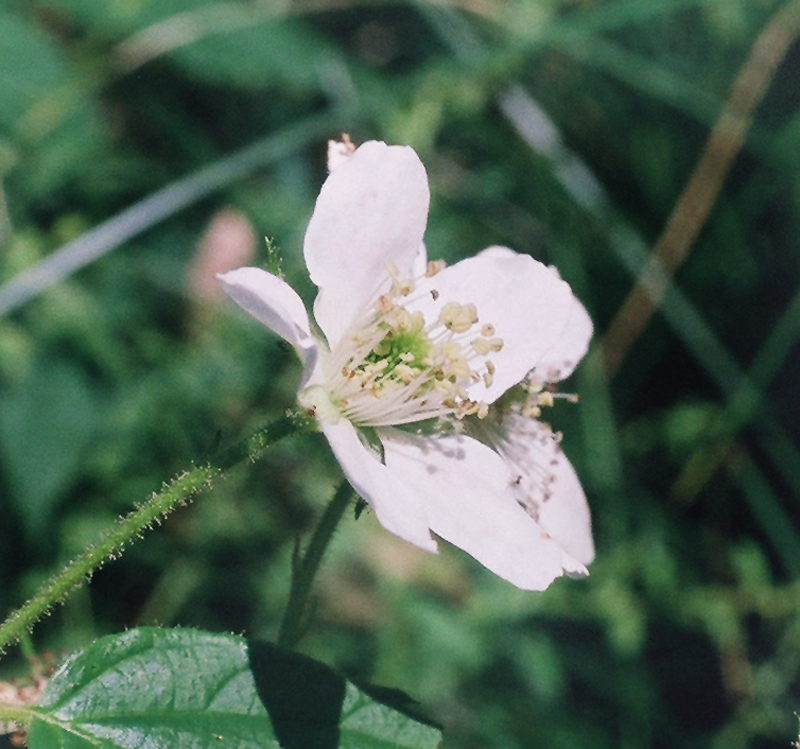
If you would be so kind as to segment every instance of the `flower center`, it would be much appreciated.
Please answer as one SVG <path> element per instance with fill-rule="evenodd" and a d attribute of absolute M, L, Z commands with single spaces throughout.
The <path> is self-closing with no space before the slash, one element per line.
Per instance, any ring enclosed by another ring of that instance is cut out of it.
<path fill-rule="evenodd" d="M 325 383 L 330 401 L 340 414 L 357 425 L 368 427 L 406 424 L 433 418 L 454 417 L 459 420 L 472 413 L 483 419 L 488 411 L 488 405 L 472 398 L 470 391 L 477 382 L 491 386 L 494 368 L 487 355 L 502 349 L 503 341 L 495 336 L 492 325 L 480 326 L 476 305 L 451 302 L 442 305 L 435 319 L 427 320 L 421 311 L 413 309 L 416 280 L 399 279 L 396 270 L 389 268 L 392 284 L 388 292 L 380 296 L 357 325 L 344 335 L 332 352 Z M 426 276 L 434 275 L 443 266 L 430 263 Z"/>

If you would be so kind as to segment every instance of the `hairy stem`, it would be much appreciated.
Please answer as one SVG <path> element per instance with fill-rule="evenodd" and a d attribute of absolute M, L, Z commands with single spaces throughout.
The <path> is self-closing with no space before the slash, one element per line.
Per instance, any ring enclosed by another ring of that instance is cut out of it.
<path fill-rule="evenodd" d="M 301 560 L 295 560 L 293 566 L 290 594 L 277 637 L 277 644 L 287 648 L 294 648 L 303 635 L 308 600 L 315 575 L 336 528 L 352 498 L 352 488 L 345 480 L 338 488 L 315 529 L 306 551 Z"/>
<path fill-rule="evenodd" d="M 247 459 L 255 460 L 265 448 L 304 427 L 304 423 L 293 414 L 288 414 L 282 418 L 263 428 L 248 438 L 224 451 L 214 458 L 179 475 L 152 496 L 142 505 L 124 517 L 96 543 L 71 562 L 67 567 L 44 584 L 32 599 L 10 615 L 0 627 L 0 653 L 31 629 L 34 623 L 71 592 L 89 578 L 106 560 L 113 559 L 130 543 L 177 508 L 211 486 L 214 480 L 226 470 Z"/>

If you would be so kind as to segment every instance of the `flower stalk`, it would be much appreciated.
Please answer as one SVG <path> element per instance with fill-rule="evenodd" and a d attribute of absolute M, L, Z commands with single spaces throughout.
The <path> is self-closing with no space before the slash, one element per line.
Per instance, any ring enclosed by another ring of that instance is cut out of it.
<path fill-rule="evenodd" d="M 338 488 L 315 529 L 304 556 L 300 560 L 296 550 L 292 568 L 291 587 L 286 609 L 277 635 L 277 644 L 292 650 L 305 633 L 307 618 L 307 606 L 313 582 L 325 552 L 344 513 L 351 501 L 353 492 L 348 482 L 343 481 Z"/>
<path fill-rule="evenodd" d="M 158 523 L 178 507 L 185 504 L 198 494 L 210 488 L 215 480 L 227 470 L 247 459 L 255 460 L 263 450 L 285 437 L 307 427 L 308 422 L 293 412 L 289 413 L 208 461 L 177 476 L 159 492 L 155 492 L 146 502 L 123 518 L 96 543 L 76 558 L 62 571 L 47 581 L 29 601 L 10 615 L 0 627 L 0 654 L 32 628 L 35 622 L 66 597 L 74 589 L 82 584 L 108 560 L 114 559 L 128 543 L 141 536 L 143 532 Z"/>

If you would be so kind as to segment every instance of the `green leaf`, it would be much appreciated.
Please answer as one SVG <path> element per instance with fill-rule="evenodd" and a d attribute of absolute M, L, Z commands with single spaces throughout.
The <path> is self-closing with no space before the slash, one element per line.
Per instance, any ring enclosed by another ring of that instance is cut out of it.
<path fill-rule="evenodd" d="M 124 42 L 124 55 L 128 64 L 138 65 L 160 55 L 168 55 L 190 77 L 204 82 L 242 87 L 284 86 L 300 90 L 316 89 L 319 84 L 320 70 L 327 60 L 339 55 L 331 41 L 297 18 L 287 17 L 286 11 L 277 6 L 239 2 L 198 2 L 194 0 L 169 0 L 165 2 L 110 3 L 106 0 L 48 0 L 48 4 L 91 29 L 107 34 L 131 35 Z"/>
<path fill-rule="evenodd" d="M 34 362 L 28 376 L 15 384 L 0 395 L 0 454 L 6 466 L 14 500 L 28 532 L 34 537 L 46 529 L 50 515 L 68 487 L 75 479 L 97 428 L 98 404 L 87 377 L 82 370 L 68 361 L 43 359 Z"/>
<path fill-rule="evenodd" d="M 0 98 L 3 102 L 0 112 L 0 127 L 5 129 L 14 126 L 20 117 L 35 103 L 50 93 L 52 89 L 64 82 L 68 62 L 58 48 L 47 36 L 21 18 L 4 9 L 0 13 L 0 59 L 4 60 L 0 74 Z"/>
<path fill-rule="evenodd" d="M 57 39 L 36 26 L 34 18 L 0 9 L 0 102 L 0 132 L 9 136 L 14 161 L 24 165 L 20 170 L 26 189 L 37 195 L 56 188 L 71 176 L 80 176 L 87 162 L 101 153 L 106 143 L 107 125 L 105 116 L 93 96 L 93 78 L 71 58 Z"/>
<path fill-rule="evenodd" d="M 312 746 L 316 749 L 397 749 L 401 748 L 434 749 L 439 743 L 442 733 L 421 717 L 416 702 L 400 690 L 371 686 L 357 687 L 323 664 L 301 654 L 285 650 L 271 643 L 250 641 L 249 646 L 250 661 L 259 694 L 271 717 L 276 735 L 285 749 L 304 749 Z"/>
<path fill-rule="evenodd" d="M 340 725 L 341 736 L 340 749 L 436 749 L 443 738 L 440 729 L 431 725 L 419 722 L 375 699 L 348 682 L 346 695 L 342 712 L 342 721 Z M 403 694 L 394 689 L 391 698 L 388 693 L 380 694 L 381 690 L 377 690 L 372 694 L 395 706 L 402 701 L 408 706 L 408 698 L 399 701 L 397 695 Z"/>
<path fill-rule="evenodd" d="M 53 677 L 39 706 L 41 714 L 30 726 L 28 741 L 29 749 L 70 749 L 153 746 L 174 748 L 207 746 L 264 749 L 277 746 L 266 711 L 258 699 L 249 667 L 244 639 L 228 635 L 216 635 L 193 630 L 142 628 L 103 638 L 68 659 Z"/>
<path fill-rule="evenodd" d="M 233 5 L 222 7 L 233 19 L 220 19 L 215 29 L 212 25 L 213 16 L 208 16 L 209 30 L 194 42 L 177 48 L 170 56 L 192 78 L 219 85 L 230 85 L 246 88 L 269 86 L 280 86 L 302 91 L 316 88 L 319 83 L 319 70 L 334 54 L 331 43 L 323 36 L 295 19 L 274 18 Z M 241 27 L 227 30 L 226 26 L 235 27 L 237 20 Z"/>
<path fill-rule="evenodd" d="M 113 749 L 148 746 L 178 749 L 203 747 L 268 749 L 310 747 L 326 749 L 435 749 L 441 738 L 440 732 L 376 701 L 321 663 L 264 643 L 249 643 L 241 637 L 214 634 L 193 630 L 144 628 L 101 639 L 69 658 L 51 679 L 27 734 L 29 749 Z M 266 709 L 259 696 L 265 697 Z"/>
<path fill-rule="evenodd" d="M 291 749 L 313 746 L 319 749 L 335 749 L 339 744 L 339 724 L 346 693 L 346 680 L 329 669 L 325 665 L 300 654 L 284 650 L 267 642 L 249 642 L 248 651 L 258 693 L 272 720 L 274 731 L 282 746 Z"/>

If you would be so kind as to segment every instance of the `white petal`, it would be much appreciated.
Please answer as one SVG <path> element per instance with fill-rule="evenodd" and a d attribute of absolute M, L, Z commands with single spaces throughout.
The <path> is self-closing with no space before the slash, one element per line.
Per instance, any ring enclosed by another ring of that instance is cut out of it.
<path fill-rule="evenodd" d="M 511 258 L 518 256 L 520 254 L 508 247 L 500 246 L 490 246 L 479 253 L 480 255 L 488 257 Z"/>
<path fill-rule="evenodd" d="M 542 590 L 563 573 L 586 574 L 585 568 L 570 556 L 519 506 L 509 488 L 510 472 L 504 460 L 496 453 L 476 440 L 463 436 L 427 438 L 413 436 L 395 429 L 378 430 L 385 449 L 386 468 L 407 484 L 423 501 L 431 530 L 471 555 L 494 573 L 523 589 Z"/>
<path fill-rule="evenodd" d="M 423 242 L 419 247 L 413 262 L 410 274 L 412 278 L 418 278 L 425 275 L 427 268 L 427 249 Z"/>
<path fill-rule="evenodd" d="M 586 566 L 594 559 L 590 513 L 582 487 L 574 470 L 550 428 L 534 420 L 511 414 L 504 419 L 502 439 L 494 441 L 499 452 L 505 459 L 515 477 L 513 489 L 518 499 L 533 511 L 541 527 L 570 555 Z"/>
<path fill-rule="evenodd" d="M 293 289 L 281 279 L 261 269 L 249 267 L 245 267 L 216 276 L 222 289 L 238 304 L 260 322 L 292 345 L 296 350 L 304 365 L 303 384 L 307 381 L 316 364 L 318 356 L 318 344 L 311 335 L 308 316 L 302 301 Z"/>
<path fill-rule="evenodd" d="M 543 382 L 556 382 L 564 379 L 569 376 L 586 353 L 593 333 L 593 327 L 591 319 L 583 306 L 577 299 L 573 299 L 570 314 L 565 328 L 554 344 L 545 354 L 537 364 L 532 374 Z"/>
<path fill-rule="evenodd" d="M 375 141 L 364 144 L 330 174 L 323 186 L 305 236 L 304 253 L 310 276 L 320 289 L 314 308 L 316 320 L 332 347 L 366 304 L 370 303 L 388 280 L 387 264 L 394 264 L 405 276 L 409 275 L 423 238 L 427 217 L 429 194 L 426 172 L 416 153 L 410 147 L 390 146 Z"/>
<path fill-rule="evenodd" d="M 388 530 L 401 538 L 426 550 L 435 552 L 437 547 L 429 532 L 427 518 L 419 497 L 408 484 L 382 464 L 376 454 L 362 444 L 353 425 L 344 418 L 334 424 L 320 421 L 320 426 L 326 437 L 349 482 L 360 496 L 370 505 L 380 523 Z"/>
<path fill-rule="evenodd" d="M 554 472 L 554 483 L 552 489 L 552 496 L 540 506 L 538 516 L 539 523 L 568 553 L 582 564 L 587 565 L 593 561 L 595 554 L 591 530 L 591 523 L 589 510 L 585 495 L 573 467 L 563 452 L 559 451 L 556 458 L 556 465 L 551 467 Z"/>
<path fill-rule="evenodd" d="M 522 380 L 528 372 L 536 367 L 550 349 L 554 347 L 567 326 L 575 301 L 569 286 L 561 280 L 547 267 L 528 256 L 518 254 L 506 248 L 491 248 L 476 256 L 459 262 L 424 282 L 424 288 L 436 289 L 438 295 L 420 294 L 413 305 L 422 310 L 427 320 L 435 319 L 441 306 L 451 301 L 476 304 L 480 325 L 491 324 L 495 329 L 495 335 L 504 341 L 502 350 L 489 356 L 496 369 L 492 386 L 488 388 L 478 382 L 469 393 L 475 399 L 491 403 L 507 389 Z"/>

